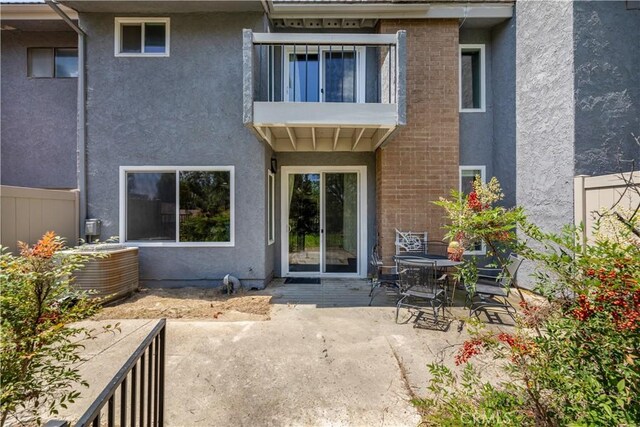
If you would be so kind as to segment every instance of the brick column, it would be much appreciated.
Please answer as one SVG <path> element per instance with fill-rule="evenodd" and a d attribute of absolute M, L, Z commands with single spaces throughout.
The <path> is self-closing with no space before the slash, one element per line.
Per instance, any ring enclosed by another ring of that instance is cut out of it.
<path fill-rule="evenodd" d="M 457 20 L 381 20 L 379 29 L 380 33 L 393 33 L 402 29 L 407 30 L 407 123 L 383 149 L 378 149 L 376 153 L 376 201 L 378 241 L 384 258 L 388 259 L 395 253 L 394 242 L 395 236 L 394 229 L 429 232 L 429 240 L 441 240 L 445 232 L 442 228 L 445 222 L 442 209 L 432 204 L 441 196 L 448 196 L 451 189 L 458 189 L 459 144 L 458 71 L 459 28 Z"/>

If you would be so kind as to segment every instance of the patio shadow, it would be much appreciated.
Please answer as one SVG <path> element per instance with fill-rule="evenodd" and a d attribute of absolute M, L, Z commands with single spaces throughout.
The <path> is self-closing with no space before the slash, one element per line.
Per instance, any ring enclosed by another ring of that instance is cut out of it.
<path fill-rule="evenodd" d="M 369 281 L 365 279 L 344 279 L 322 278 L 320 284 L 284 284 L 284 279 L 274 279 L 260 294 L 272 295 L 271 304 L 303 305 L 313 305 L 317 308 L 356 307 L 368 307 L 370 299 L 369 295 L 370 287 Z M 371 307 L 394 307 L 397 299 L 396 294 L 388 295 L 383 289 L 376 294 Z"/>

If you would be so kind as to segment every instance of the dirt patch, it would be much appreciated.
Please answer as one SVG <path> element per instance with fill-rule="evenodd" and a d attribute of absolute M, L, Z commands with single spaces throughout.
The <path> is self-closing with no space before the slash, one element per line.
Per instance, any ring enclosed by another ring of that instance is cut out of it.
<path fill-rule="evenodd" d="M 142 289 L 126 299 L 110 304 L 102 309 L 94 318 L 95 320 L 114 319 L 129 319 L 164 318 L 204 319 L 224 321 L 263 320 L 270 320 L 271 296 L 253 295 L 245 292 L 228 296 L 220 293 L 218 289 L 182 288 L 178 289 Z"/>

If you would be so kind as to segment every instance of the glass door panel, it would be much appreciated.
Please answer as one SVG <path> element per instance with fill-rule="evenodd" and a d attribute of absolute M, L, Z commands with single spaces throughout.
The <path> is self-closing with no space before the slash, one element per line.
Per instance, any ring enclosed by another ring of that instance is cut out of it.
<path fill-rule="evenodd" d="M 325 231 L 324 270 L 328 273 L 358 273 L 358 173 L 324 173 L 324 200 L 325 206 L 324 213 Z"/>
<path fill-rule="evenodd" d="M 289 66 L 288 101 L 293 102 L 318 102 L 320 89 L 319 80 L 319 55 L 316 53 L 291 53 L 289 56 Z"/>
<path fill-rule="evenodd" d="M 356 83 L 356 77 L 357 73 L 356 68 L 356 51 L 352 50 L 348 51 L 340 50 L 336 51 L 324 51 L 324 102 L 357 102 Z"/>
<path fill-rule="evenodd" d="M 288 174 L 289 222 L 288 240 L 289 246 L 288 260 L 289 264 L 289 272 L 311 272 L 320 273 L 321 240 L 320 235 L 320 174 L 316 173 L 302 174 Z"/>

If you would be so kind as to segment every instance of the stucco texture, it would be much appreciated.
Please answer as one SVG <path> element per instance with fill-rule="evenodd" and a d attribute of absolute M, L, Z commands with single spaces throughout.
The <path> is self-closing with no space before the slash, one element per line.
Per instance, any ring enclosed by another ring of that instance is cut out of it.
<path fill-rule="evenodd" d="M 516 28 L 517 34 L 516 57 L 516 106 L 517 110 L 516 125 L 516 167 L 517 173 L 516 196 L 517 204 L 524 207 L 531 220 L 545 231 L 558 232 L 562 226 L 572 222 L 573 212 L 574 136 L 573 33 L 572 21 L 573 7 L 572 2 L 527 1 L 516 3 Z M 525 263 L 521 268 L 519 280 L 521 284 L 527 285 L 531 283 L 529 276 L 533 266 Z"/>
<path fill-rule="evenodd" d="M 632 133 L 640 137 L 640 9 L 626 9 L 624 1 L 597 1 L 585 2 L 579 1 L 574 3 L 574 13 L 575 95 L 575 174 L 598 175 L 632 170 L 630 160 L 640 160 L 640 146 L 634 142 Z"/>
<path fill-rule="evenodd" d="M 494 115 L 493 100 L 493 88 L 492 67 L 493 69 L 491 32 L 489 28 L 482 29 L 478 28 L 467 29 L 463 26 L 460 32 L 459 44 L 485 44 L 485 101 L 486 107 L 484 112 L 461 112 L 459 117 L 460 135 L 460 165 L 485 165 L 487 177 L 493 176 L 493 141 L 494 137 L 493 130 Z"/>
<path fill-rule="evenodd" d="M 261 13 L 211 13 L 163 15 L 171 18 L 170 56 L 159 58 L 123 58 L 114 56 L 114 14 L 80 13 L 80 25 L 88 34 L 87 76 L 88 94 L 87 107 L 88 215 L 103 220 L 102 239 L 119 233 L 119 167 L 140 165 L 163 166 L 235 166 L 235 247 L 188 247 L 158 248 L 142 247 L 140 251 L 141 280 L 150 285 L 174 286 L 186 285 L 208 286 L 217 284 L 225 274 L 232 273 L 250 286 L 263 286 L 272 273 L 266 259 L 266 161 L 269 157 L 265 147 L 242 124 L 242 28 L 262 30 L 263 22 Z"/>
<path fill-rule="evenodd" d="M 27 47 L 77 47 L 77 35 L 73 32 L 52 32 L 2 31 L 1 45 L 2 49 L 1 80 L 1 182 L 5 185 L 46 188 L 75 188 L 77 184 L 76 177 L 77 113 L 77 78 L 28 78 L 27 73 Z"/>

